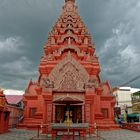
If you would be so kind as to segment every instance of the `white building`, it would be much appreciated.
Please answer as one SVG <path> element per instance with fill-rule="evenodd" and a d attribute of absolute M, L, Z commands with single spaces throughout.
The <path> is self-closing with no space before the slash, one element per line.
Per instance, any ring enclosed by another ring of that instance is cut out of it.
<path fill-rule="evenodd" d="M 126 110 L 128 114 L 132 113 L 132 98 L 131 94 L 137 91 L 140 91 L 140 89 L 133 88 L 129 87 L 120 87 L 113 92 L 113 93 L 116 97 L 117 102 L 116 103 L 116 107 L 120 108 L 121 113 L 122 115 L 126 115 Z"/>

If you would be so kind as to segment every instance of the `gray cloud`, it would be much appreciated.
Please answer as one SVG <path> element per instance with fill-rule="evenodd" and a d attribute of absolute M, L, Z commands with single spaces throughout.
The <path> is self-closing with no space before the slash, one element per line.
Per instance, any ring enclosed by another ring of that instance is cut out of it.
<path fill-rule="evenodd" d="M 4 88 L 11 88 L 20 89 L 24 90 L 30 78 L 37 79 L 37 74 L 38 66 L 43 50 L 43 46 L 47 39 L 48 33 L 60 14 L 62 5 L 64 0 L 7 0 L 0 0 L 0 85 Z M 93 40 L 96 44 L 96 53 L 99 58 L 101 66 L 101 76 L 103 80 L 110 80 L 111 85 L 115 86 L 119 85 L 128 80 L 138 75 L 139 75 L 140 63 L 140 46 L 139 48 L 140 40 L 139 38 L 140 34 L 140 15 L 139 17 L 140 9 L 140 4 L 139 0 L 130 0 L 132 1 L 124 0 L 85 0 L 77 0 L 77 4 L 79 8 L 79 13 L 83 19 L 89 30 L 92 36 Z M 128 85 L 135 87 L 140 87 L 140 79 Z"/>
<path fill-rule="evenodd" d="M 21 50 L 19 48 L 20 46 L 24 46 L 24 45 L 20 37 L 15 37 L 3 38 L 1 35 L 0 40 L 0 53 L 2 57 L 2 54 L 11 53 L 11 54 L 20 53 Z"/>
<path fill-rule="evenodd" d="M 140 2 L 138 1 L 128 1 L 130 2 L 123 1 L 119 1 L 118 4 L 121 5 L 121 9 L 123 9 L 123 12 L 120 12 L 122 19 L 117 22 L 116 27 L 112 28 L 112 35 L 108 37 L 103 45 L 103 48 L 100 50 L 99 55 L 102 55 L 100 59 L 102 64 L 102 70 L 103 68 L 102 74 L 103 78 L 109 77 L 108 78 L 111 82 L 113 85 L 118 84 L 125 83 L 123 82 L 128 81 L 132 78 L 138 75 L 139 75 L 140 61 L 140 48 L 139 46 L 140 40 L 137 39 L 140 34 L 140 27 L 139 25 L 140 17 L 138 14 L 140 11 Z M 140 79 L 130 84 L 130 86 L 132 86 L 139 87 L 139 83 Z M 110 17 L 113 18 L 115 21 L 114 17 Z M 122 2 L 126 2 L 126 4 L 124 3 Z"/>

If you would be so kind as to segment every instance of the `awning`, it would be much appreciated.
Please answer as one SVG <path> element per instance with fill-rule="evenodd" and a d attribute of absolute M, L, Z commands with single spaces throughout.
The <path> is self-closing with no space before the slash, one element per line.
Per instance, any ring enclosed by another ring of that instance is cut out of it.
<path fill-rule="evenodd" d="M 131 113 L 131 114 L 126 115 L 131 118 L 138 117 L 139 117 L 140 114 L 135 113 Z"/>

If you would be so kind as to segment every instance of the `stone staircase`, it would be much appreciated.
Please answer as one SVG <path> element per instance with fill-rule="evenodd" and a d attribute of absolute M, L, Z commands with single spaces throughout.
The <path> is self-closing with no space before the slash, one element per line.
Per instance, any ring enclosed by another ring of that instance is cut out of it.
<path fill-rule="evenodd" d="M 97 122 L 97 128 L 100 130 L 115 130 L 119 129 L 119 125 L 114 123 L 114 121 L 110 121 L 106 120 L 108 121 L 104 120 L 101 120 Z"/>
<path fill-rule="evenodd" d="M 18 124 L 17 128 L 19 129 L 23 129 L 34 130 L 38 129 L 39 128 L 37 127 L 41 125 L 43 121 L 43 117 L 42 113 L 38 112 L 33 116 L 35 117 L 29 118 L 24 118 L 22 123 Z"/>

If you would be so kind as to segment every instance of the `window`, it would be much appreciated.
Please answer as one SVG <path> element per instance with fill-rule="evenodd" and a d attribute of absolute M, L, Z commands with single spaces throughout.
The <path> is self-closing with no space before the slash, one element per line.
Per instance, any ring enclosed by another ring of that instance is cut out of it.
<path fill-rule="evenodd" d="M 104 118 L 108 118 L 109 117 L 108 113 L 108 109 L 106 108 L 102 108 L 101 111 L 103 115 Z"/>
<path fill-rule="evenodd" d="M 32 118 L 35 114 L 37 110 L 37 108 L 30 108 L 29 117 Z"/>

